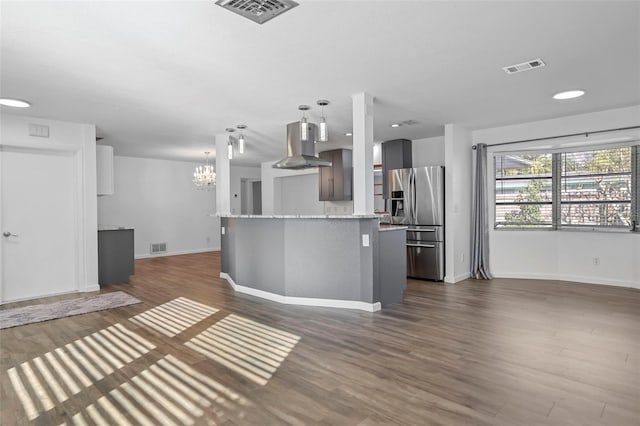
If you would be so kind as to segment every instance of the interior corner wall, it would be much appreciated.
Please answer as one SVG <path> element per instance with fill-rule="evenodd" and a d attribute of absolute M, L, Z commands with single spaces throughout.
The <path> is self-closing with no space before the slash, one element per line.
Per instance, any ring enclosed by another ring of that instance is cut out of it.
<path fill-rule="evenodd" d="M 445 282 L 450 283 L 458 282 L 470 277 L 471 214 L 472 158 L 471 140 L 472 136 L 469 130 L 461 126 L 453 124 L 445 125 L 444 148 L 445 184 Z"/>
<path fill-rule="evenodd" d="M 248 167 L 231 165 L 230 170 L 230 194 L 231 198 L 230 202 L 231 210 L 231 214 L 241 214 L 242 196 L 242 179 L 250 179 L 261 180 L 261 167 Z"/>
<path fill-rule="evenodd" d="M 518 230 L 494 230 L 495 212 L 495 187 L 493 179 L 493 155 L 500 150 L 507 151 L 509 146 L 490 148 L 487 169 L 491 172 L 487 184 L 489 202 L 490 252 L 490 269 L 494 276 L 509 278 L 549 279 L 613 285 L 640 288 L 640 234 L 578 231 Z M 473 131 L 473 142 L 490 144 L 518 140 L 538 138 L 640 125 L 640 106 L 628 107 L 502 127 Z M 563 140 L 544 140 L 526 144 L 529 148 L 544 147 L 557 147 Z M 594 265 L 593 258 L 599 258 L 599 265 Z M 522 145 L 510 145 L 517 148 Z"/>
<path fill-rule="evenodd" d="M 278 170 L 271 167 L 272 162 L 263 163 L 262 174 L 262 201 L 263 215 L 322 215 L 326 214 L 339 215 L 353 215 L 354 207 L 353 201 L 319 201 L 319 174 L 317 168 L 294 170 Z"/>
<path fill-rule="evenodd" d="M 445 140 L 444 136 L 437 136 L 439 137 L 434 137 L 412 140 L 412 163 L 413 167 L 442 166 L 445 164 Z"/>
<path fill-rule="evenodd" d="M 319 201 L 318 190 L 318 185 L 319 173 L 311 173 L 307 174 L 276 178 L 274 184 L 275 189 L 279 194 L 280 204 L 274 207 L 275 214 L 310 215 L 320 215 L 324 214 L 324 203 Z"/>
<path fill-rule="evenodd" d="M 135 258 L 150 257 L 150 243 L 167 242 L 167 255 L 183 254 L 207 251 L 220 250 L 219 218 L 214 215 L 216 211 L 215 191 L 198 191 L 192 181 L 194 168 L 200 164 L 178 161 L 115 156 L 114 165 L 115 193 L 111 195 L 98 197 L 98 222 L 100 226 L 122 226 L 134 228 Z"/>
<path fill-rule="evenodd" d="M 275 169 L 271 166 L 278 160 L 263 162 L 261 165 L 262 196 L 262 215 L 268 215 L 281 214 L 282 194 L 281 182 L 278 178 L 293 176 L 305 175 L 317 173 L 317 169 L 286 170 L 288 169 Z M 317 192 L 317 185 L 314 190 Z M 311 186 L 308 190 L 311 191 Z"/>

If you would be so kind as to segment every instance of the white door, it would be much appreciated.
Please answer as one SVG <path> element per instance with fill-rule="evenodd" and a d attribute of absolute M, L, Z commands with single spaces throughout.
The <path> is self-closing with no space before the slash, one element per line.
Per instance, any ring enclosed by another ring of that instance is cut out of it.
<path fill-rule="evenodd" d="M 76 188 L 77 164 L 76 154 L 68 152 L 48 152 L 37 150 L 14 150 L 3 147 L 0 153 L 0 207 L 1 257 L 0 296 L 2 303 L 74 291 L 78 291 L 77 264 L 78 257 L 77 208 Z"/>

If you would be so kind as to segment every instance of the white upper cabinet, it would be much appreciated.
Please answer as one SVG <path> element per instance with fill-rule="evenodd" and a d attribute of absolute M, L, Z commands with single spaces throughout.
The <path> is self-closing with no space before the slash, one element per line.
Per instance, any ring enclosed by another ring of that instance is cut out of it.
<path fill-rule="evenodd" d="M 96 147 L 97 175 L 97 195 L 114 195 L 114 151 L 112 146 L 98 145 Z"/>

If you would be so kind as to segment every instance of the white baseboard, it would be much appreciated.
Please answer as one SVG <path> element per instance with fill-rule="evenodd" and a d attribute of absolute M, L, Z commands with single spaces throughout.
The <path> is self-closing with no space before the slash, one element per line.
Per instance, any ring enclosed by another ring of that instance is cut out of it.
<path fill-rule="evenodd" d="M 444 276 L 444 282 L 447 283 L 452 284 L 460 282 L 470 278 L 471 276 L 470 272 L 467 272 L 454 276 L 452 282 L 448 276 Z"/>
<path fill-rule="evenodd" d="M 99 291 L 101 288 L 99 284 L 94 284 L 96 285 L 93 285 L 85 287 L 86 288 L 80 291 L 82 292 L 90 292 Z"/>
<path fill-rule="evenodd" d="M 284 304 L 307 306 L 327 307 L 336 308 L 361 310 L 369 312 L 376 312 L 381 310 L 381 302 L 372 303 L 357 301 L 331 299 L 309 298 L 286 296 L 276 294 L 236 284 L 232 278 L 227 273 L 221 272 L 219 277 L 226 280 L 235 291 Z"/>
<path fill-rule="evenodd" d="M 141 259 L 159 257 L 173 256 L 180 255 L 200 253 L 209 252 L 220 251 L 220 247 L 208 247 L 210 248 L 193 249 L 189 250 L 175 251 L 163 253 L 155 254 L 135 254 L 134 259 Z"/>
<path fill-rule="evenodd" d="M 640 283 L 631 281 L 606 279 L 594 277 L 588 277 L 569 275 L 548 274 L 542 273 L 501 273 L 492 271 L 494 278 L 526 279 L 554 280 L 575 282 L 591 284 L 625 287 L 640 289 Z"/>
<path fill-rule="evenodd" d="M 81 292 L 78 290 L 74 290 L 72 291 L 68 291 L 53 293 L 49 293 L 36 296 L 31 296 L 29 297 L 10 300 L 4 300 L 0 301 L 0 305 L 18 302 L 41 299 L 56 296 L 60 296 L 70 294 L 77 293 Z"/>

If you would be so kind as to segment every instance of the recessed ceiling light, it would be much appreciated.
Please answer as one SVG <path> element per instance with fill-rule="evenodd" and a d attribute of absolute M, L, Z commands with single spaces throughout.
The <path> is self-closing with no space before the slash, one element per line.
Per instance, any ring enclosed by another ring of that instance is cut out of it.
<path fill-rule="evenodd" d="M 346 135 L 344 136 L 350 136 L 354 135 L 350 132 L 348 132 L 344 134 Z"/>
<path fill-rule="evenodd" d="M 19 108 L 26 108 L 31 106 L 32 105 L 28 102 L 23 100 L 10 98 L 0 98 L 0 105 Z"/>
<path fill-rule="evenodd" d="M 566 91 L 557 93 L 553 95 L 553 99 L 560 100 L 564 100 L 576 98 L 583 96 L 586 92 L 583 90 L 569 90 L 571 91 Z"/>
<path fill-rule="evenodd" d="M 391 124 L 392 129 L 393 128 L 397 128 L 401 126 L 401 124 L 399 123 L 395 123 Z"/>

